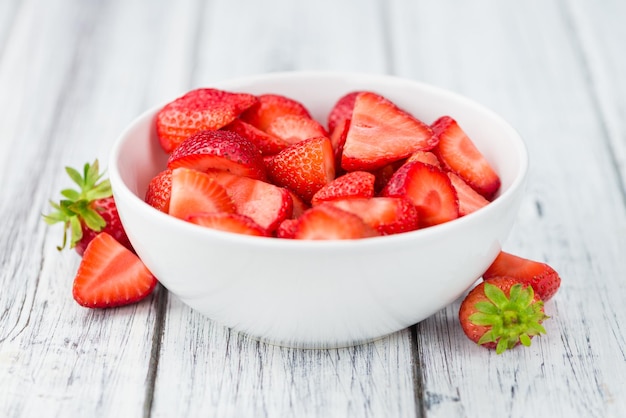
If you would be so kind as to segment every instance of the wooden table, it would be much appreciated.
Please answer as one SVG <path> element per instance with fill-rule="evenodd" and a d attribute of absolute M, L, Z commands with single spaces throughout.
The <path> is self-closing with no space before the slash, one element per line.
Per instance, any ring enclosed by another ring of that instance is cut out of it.
<path fill-rule="evenodd" d="M 3 0 L 0 4 L 0 284 L 0 417 L 97 417 L 242 417 L 621 417 L 626 415 L 626 200 L 626 1 L 591 2 L 581 0 L 506 2 L 497 1 L 335 0 L 298 1 L 167 0 Z M 500 355 L 472 344 L 461 332 L 456 316 L 459 300 L 421 323 L 376 342 L 352 348 L 308 351 L 264 345 L 232 332 L 191 310 L 162 288 L 140 304 L 112 310 L 87 310 L 72 301 L 71 284 L 80 259 L 74 252 L 57 252 L 62 229 L 46 227 L 40 216 L 69 182 L 62 167 L 80 165 L 95 158 L 105 161 L 118 134 L 140 112 L 194 88 L 237 76 L 285 70 L 334 70 L 392 74 L 423 81 L 461 93 L 495 110 L 517 128 L 528 145 L 531 165 L 526 196 L 505 250 L 550 263 L 562 276 L 563 288 L 546 306 L 548 335 L 535 339 L 530 349 L 519 349 Z"/>

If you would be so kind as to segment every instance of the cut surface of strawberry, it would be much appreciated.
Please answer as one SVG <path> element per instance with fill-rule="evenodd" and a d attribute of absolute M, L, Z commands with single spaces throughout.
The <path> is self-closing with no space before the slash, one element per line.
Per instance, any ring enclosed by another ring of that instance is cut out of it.
<path fill-rule="evenodd" d="M 340 125 L 347 119 L 351 119 L 356 97 L 363 91 L 355 91 L 346 94 L 338 99 L 329 113 L 327 122 L 328 130 L 332 135 L 336 128 Z"/>
<path fill-rule="evenodd" d="M 389 197 L 405 197 L 417 208 L 419 219 L 420 227 L 427 227 L 450 221 L 459 217 L 459 205 L 456 191 L 447 175 L 439 169 L 429 164 L 425 164 L 419 161 L 415 161 L 404 165 L 395 172 L 381 193 L 381 195 Z"/>
<path fill-rule="evenodd" d="M 209 88 L 202 88 L 191 91 L 167 104 L 157 113 L 156 120 L 157 133 L 161 146 L 165 152 L 170 153 L 187 138 L 197 132 L 204 130 L 214 130 L 219 129 L 229 124 L 245 110 L 249 108 L 257 102 L 256 96 L 244 93 L 235 93 Z"/>
<path fill-rule="evenodd" d="M 261 151 L 262 155 L 274 155 L 291 145 L 290 143 L 282 139 L 278 138 L 263 131 L 250 124 L 245 122 L 240 119 L 236 119 L 231 123 L 223 128 L 221 129 L 236 132 L 250 141 Z"/>
<path fill-rule="evenodd" d="M 433 152 L 429 151 L 415 151 L 406 161 L 407 163 L 414 161 L 420 161 L 427 164 L 430 164 L 441 169 L 441 165 L 437 157 Z"/>
<path fill-rule="evenodd" d="M 262 180 L 266 179 L 265 165 L 260 150 L 251 142 L 237 133 L 223 130 L 216 131 L 201 131 L 193 135 L 184 141 L 170 154 L 167 165 L 169 169 L 184 167 L 202 171 L 207 171 L 213 169 L 228 171 L 234 174 Z"/>
<path fill-rule="evenodd" d="M 189 222 L 205 227 L 217 230 L 245 235 L 258 236 L 269 236 L 268 232 L 263 227 L 259 225 L 250 218 L 244 215 L 236 213 L 222 213 L 201 213 L 189 215 L 186 219 Z"/>
<path fill-rule="evenodd" d="M 494 278 L 503 276 L 513 278 L 526 285 L 530 285 L 538 296 L 544 301 L 550 300 L 557 292 L 560 287 L 561 279 L 558 273 L 549 265 L 545 263 L 525 258 L 501 251 L 494 261 L 483 275 L 484 280 L 488 281 Z"/>
<path fill-rule="evenodd" d="M 459 216 L 464 216 L 488 205 L 490 202 L 466 183 L 465 181 L 453 172 L 447 172 L 447 174 L 450 179 L 452 184 L 456 190 L 459 202 Z"/>
<path fill-rule="evenodd" d="M 379 235 L 375 229 L 370 226 L 361 218 L 354 214 L 328 204 L 321 204 L 308 210 L 301 216 L 297 220 L 293 237 L 295 239 L 310 240 L 332 240 L 355 239 L 373 237 Z"/>
<path fill-rule="evenodd" d="M 311 118 L 311 116 L 307 108 L 301 103 L 295 100 L 285 96 L 277 94 L 265 94 L 257 96 L 257 103 L 252 106 L 241 115 L 242 120 L 264 131 L 266 131 L 273 120 L 280 116 L 287 115 L 298 115 Z"/>
<path fill-rule="evenodd" d="M 279 116 L 272 120 L 266 130 L 267 133 L 291 144 L 310 138 L 324 136 L 328 136 L 324 127 L 318 122 L 312 118 L 300 115 L 293 115 L 289 114 Z"/>
<path fill-rule="evenodd" d="M 308 203 L 315 193 L 335 178 L 334 156 L 330 140 L 326 137 L 317 137 L 298 142 L 273 157 L 266 162 L 267 169 L 270 180 L 276 185 L 287 188 L 297 194 Z"/>
<path fill-rule="evenodd" d="M 73 283 L 73 297 L 80 305 L 91 308 L 108 308 L 126 305 L 140 301 L 149 295 L 157 285 L 157 280 L 136 255 L 121 244 L 106 232 L 101 232 L 90 242 L 85 251 Z"/>
<path fill-rule="evenodd" d="M 419 228 L 419 217 L 418 212 L 415 206 L 405 198 L 383 197 L 373 197 L 371 198 L 356 198 L 350 199 L 334 200 L 329 203 L 343 210 L 356 214 L 376 230 L 382 235 L 388 235 L 412 231 Z"/>
<path fill-rule="evenodd" d="M 235 206 L 231 198 L 228 194 L 224 187 L 206 173 L 191 169 L 185 168 L 177 168 L 172 171 L 172 183 L 169 214 L 173 216 L 185 220 L 189 215 L 204 212 L 220 212 L 235 213 Z"/>
<path fill-rule="evenodd" d="M 438 141 L 434 151 L 446 168 L 460 176 L 468 184 L 487 199 L 491 200 L 499 188 L 501 183 L 498 175 L 490 164 L 474 143 L 453 118 L 444 115 L 432 124 L 432 129 Z"/>
<path fill-rule="evenodd" d="M 390 162 L 406 158 L 416 151 L 432 149 L 436 144 L 436 140 L 429 126 L 409 114 L 384 97 L 370 92 L 363 92 L 356 97 L 350 125 L 343 149 L 341 167 L 347 171 L 362 170 L 373 170 L 384 166 Z"/>
<path fill-rule="evenodd" d="M 155 208 L 165 213 L 169 213 L 169 206 L 171 194 L 171 182 L 172 172 L 169 168 L 162 171 L 152 178 L 148 185 L 144 201 Z"/>
<path fill-rule="evenodd" d="M 314 194 L 311 201 L 311 205 L 316 205 L 326 201 L 348 198 L 370 198 L 374 196 L 374 190 L 375 176 L 371 173 L 363 171 L 353 171 L 336 178 L 323 187 Z"/>

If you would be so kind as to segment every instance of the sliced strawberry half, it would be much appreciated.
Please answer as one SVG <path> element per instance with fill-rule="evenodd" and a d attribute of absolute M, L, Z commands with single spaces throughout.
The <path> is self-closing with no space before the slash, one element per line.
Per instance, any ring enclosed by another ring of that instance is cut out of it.
<path fill-rule="evenodd" d="M 145 202 L 157 209 L 165 213 L 169 213 L 169 208 L 171 193 L 171 188 L 172 170 L 168 169 L 162 171 L 152 178 L 148 185 L 145 197 Z"/>
<path fill-rule="evenodd" d="M 216 89 L 202 88 L 191 91 L 167 104 L 157 113 L 156 120 L 157 135 L 161 145 L 165 152 L 170 153 L 187 138 L 197 132 L 204 130 L 214 130 L 219 129 L 233 121 L 245 110 L 249 108 L 257 102 L 257 98 L 253 95 L 242 93 L 233 93 Z"/>
<path fill-rule="evenodd" d="M 218 212 L 235 213 L 235 206 L 232 199 L 228 194 L 225 188 L 207 174 L 196 170 L 185 168 L 177 168 L 172 171 L 172 184 L 169 210 L 169 214 L 181 219 L 186 219 L 189 215 L 204 212 Z"/>
<path fill-rule="evenodd" d="M 420 227 L 426 227 L 444 223 L 459 217 L 459 205 L 456 191 L 447 175 L 437 167 L 417 161 L 403 165 L 396 171 L 383 190 L 381 194 L 388 197 L 405 197 L 415 205 L 418 212 Z"/>
<path fill-rule="evenodd" d="M 359 216 L 382 235 L 387 235 L 411 231 L 415 230 L 419 228 L 419 217 L 417 209 L 408 199 L 404 198 L 382 197 L 374 197 L 369 199 L 363 198 L 333 200 L 330 204 L 344 210 L 355 214 Z"/>
<path fill-rule="evenodd" d="M 306 211 L 297 221 L 294 233 L 294 239 L 313 240 L 328 240 L 357 239 L 371 237 L 378 235 L 377 231 L 366 223 L 363 219 L 358 216 L 327 203 L 316 206 Z"/>
<path fill-rule="evenodd" d="M 202 131 L 195 134 L 181 143 L 171 154 L 168 160 L 167 167 L 173 169 L 180 167 L 190 168 L 201 171 L 207 171 L 213 169 L 223 170 L 239 175 L 264 180 L 266 176 L 264 160 L 260 150 L 252 143 L 242 136 L 234 132 L 220 130 L 216 131 Z"/>
<path fill-rule="evenodd" d="M 497 277 L 507 277 L 516 279 L 525 285 L 530 285 L 541 300 L 546 301 L 552 298 L 556 293 L 560 287 L 561 279 L 559 275 L 552 267 L 545 263 L 521 257 L 502 251 L 483 275 L 483 280 L 488 281 Z"/>
<path fill-rule="evenodd" d="M 219 213 L 201 213 L 189 215 L 186 220 L 192 223 L 205 227 L 222 231 L 240 234 L 256 236 L 270 236 L 266 230 L 252 219 L 244 215 L 235 213 L 227 213 L 221 212 Z"/>
<path fill-rule="evenodd" d="M 336 125 L 329 138 L 330 138 L 335 157 L 335 165 L 337 171 L 341 170 L 341 162 L 343 150 L 349 129 L 351 120 L 349 119 L 344 119 Z"/>
<path fill-rule="evenodd" d="M 265 131 L 271 135 L 279 138 L 291 144 L 310 138 L 324 136 L 328 136 L 327 132 L 321 124 L 310 117 L 299 115 L 288 114 L 275 117 Z"/>
<path fill-rule="evenodd" d="M 312 197 L 311 204 L 316 205 L 326 201 L 348 198 L 369 198 L 374 196 L 374 190 L 375 176 L 371 173 L 363 171 L 353 171 L 336 178 L 316 192 Z"/>
<path fill-rule="evenodd" d="M 73 283 L 73 297 L 80 305 L 91 308 L 108 308 L 126 305 L 140 301 L 149 295 L 157 285 L 157 280 L 136 255 L 121 244 L 105 231 L 95 237 L 86 248 Z"/>
<path fill-rule="evenodd" d="M 500 187 L 501 182 L 498 175 L 490 164 L 474 143 L 453 118 L 444 115 L 432 124 L 433 132 L 438 139 L 438 143 L 434 151 L 446 168 L 460 176 L 468 184 L 487 199 L 491 200 Z"/>
<path fill-rule="evenodd" d="M 274 155 L 291 145 L 289 142 L 269 134 L 259 129 L 254 126 L 239 119 L 235 119 L 233 122 L 223 128 L 224 130 L 236 132 L 244 137 L 254 144 L 261 151 L 262 155 Z"/>
<path fill-rule="evenodd" d="M 369 171 L 382 167 L 391 162 L 406 158 L 416 151 L 432 149 L 436 144 L 436 140 L 429 126 L 397 107 L 394 103 L 379 95 L 369 92 L 362 92 L 356 98 L 349 129 L 344 146 L 341 165 L 346 171 L 363 170 Z"/>
<path fill-rule="evenodd" d="M 235 175 L 222 171 L 212 171 L 207 173 L 211 177 L 224 187 L 234 204 L 237 213 L 247 216 L 263 228 L 270 232 L 274 231 L 283 220 L 292 216 L 293 208 L 293 201 L 290 193 L 287 189 L 280 187 L 258 180 Z"/>
<path fill-rule="evenodd" d="M 420 161 L 427 164 L 430 164 L 439 168 L 442 168 L 440 163 L 437 157 L 433 152 L 429 151 L 415 151 L 406 161 L 407 163 L 414 161 Z"/>
<path fill-rule="evenodd" d="M 459 216 L 464 216 L 477 210 L 489 204 L 490 202 L 472 188 L 461 178 L 453 172 L 447 172 L 447 174 L 450 179 L 452 184 L 457 192 L 457 194 L 459 201 Z"/>
<path fill-rule="evenodd" d="M 285 219 L 279 226 L 276 231 L 276 237 L 286 239 L 293 239 L 295 234 L 296 228 L 298 223 L 298 219 Z"/>
<path fill-rule="evenodd" d="M 242 120 L 266 132 L 269 125 L 279 116 L 290 114 L 291 115 L 298 115 L 311 118 L 311 116 L 307 108 L 301 103 L 295 100 L 282 95 L 274 94 L 265 94 L 257 96 L 258 101 L 241 115 Z"/>
<path fill-rule="evenodd" d="M 356 91 L 345 94 L 337 101 L 329 113 L 327 123 L 329 132 L 332 134 L 338 126 L 342 124 L 347 119 L 351 119 L 355 101 L 357 96 L 362 92 L 360 91 Z"/>
<path fill-rule="evenodd" d="M 273 183 L 279 186 L 286 187 L 301 197 L 308 203 L 315 193 L 324 186 L 334 179 L 335 175 L 334 157 L 332 147 L 329 139 L 325 137 L 309 138 L 295 144 L 277 154 L 266 162 L 268 174 Z"/>

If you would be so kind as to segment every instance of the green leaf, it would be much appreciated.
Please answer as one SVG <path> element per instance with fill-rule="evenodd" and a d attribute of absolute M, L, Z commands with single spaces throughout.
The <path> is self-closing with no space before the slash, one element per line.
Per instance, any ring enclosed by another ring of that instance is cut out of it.
<path fill-rule="evenodd" d="M 489 283 L 490 282 L 485 282 L 484 288 L 484 292 L 487 298 L 492 301 L 495 306 L 501 307 L 508 303 L 509 301 L 505 294 L 501 289 L 496 286 Z"/>
<path fill-rule="evenodd" d="M 531 340 L 529 336 L 526 334 L 524 333 L 520 335 L 519 339 L 522 345 L 527 346 L 527 347 L 531 345 Z"/>
<path fill-rule="evenodd" d="M 67 173 L 74 182 L 81 187 L 81 191 L 84 185 L 83 177 L 81 175 L 78 171 L 71 167 L 65 167 L 65 169 Z"/>
<path fill-rule="evenodd" d="M 71 233 L 70 248 L 74 248 L 77 242 L 81 240 L 83 235 L 82 231 L 82 227 L 80 221 L 77 217 L 72 217 L 70 220 L 70 227 Z M 65 242 L 66 240 L 64 236 L 64 242 L 63 247 L 65 247 Z"/>
<path fill-rule="evenodd" d="M 485 313 L 486 314 L 498 314 L 499 310 L 493 303 L 485 301 L 480 301 L 475 304 L 475 309 L 479 312 Z"/>
<path fill-rule="evenodd" d="M 70 200 L 74 201 L 80 199 L 80 193 L 75 190 L 71 189 L 65 189 L 61 191 L 61 195 L 65 197 Z"/>

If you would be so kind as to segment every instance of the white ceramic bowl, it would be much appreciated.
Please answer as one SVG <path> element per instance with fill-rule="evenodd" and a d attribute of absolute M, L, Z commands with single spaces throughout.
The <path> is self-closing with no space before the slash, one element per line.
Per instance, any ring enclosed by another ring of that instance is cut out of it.
<path fill-rule="evenodd" d="M 351 241 L 302 241 L 253 237 L 216 231 L 190 224 L 162 213 L 144 203 L 143 199 L 149 179 L 165 167 L 167 156 L 160 148 L 156 139 L 154 118 L 159 106 L 138 117 L 121 135 L 114 146 L 109 163 L 109 174 L 122 222 L 138 255 L 166 288 L 189 306 L 221 324 L 260 340 L 284 346 L 315 348 L 347 346 L 374 340 L 421 321 L 454 301 L 479 277 L 497 255 L 513 224 L 521 202 L 527 170 L 527 152 L 522 140 L 513 128 L 493 112 L 457 94 L 413 81 L 388 76 L 342 73 L 297 72 L 268 74 L 218 83 L 212 87 L 255 94 L 274 93 L 286 95 L 304 103 L 318 120 L 323 124 L 333 103 L 344 94 L 354 90 L 369 90 L 381 93 L 428 124 L 446 113 L 456 119 L 499 173 L 503 185 L 498 197 L 485 208 L 452 222 L 404 234 Z"/>

